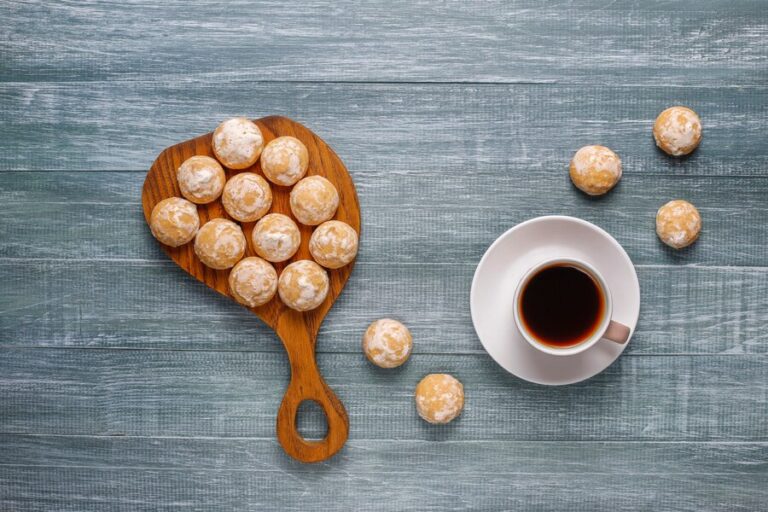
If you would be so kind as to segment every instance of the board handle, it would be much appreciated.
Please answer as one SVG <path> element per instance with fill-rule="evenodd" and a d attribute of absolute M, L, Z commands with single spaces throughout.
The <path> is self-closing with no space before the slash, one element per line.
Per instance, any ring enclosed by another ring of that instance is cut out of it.
<path fill-rule="evenodd" d="M 302 462 L 319 462 L 329 458 L 340 450 L 348 438 L 349 422 L 345 407 L 328 386 L 320 374 L 315 361 L 314 341 L 304 329 L 291 332 L 288 340 L 278 331 L 288 354 L 291 370 L 291 378 L 278 412 L 276 425 L 278 441 L 288 455 Z M 296 421 L 297 412 L 301 403 L 308 400 L 316 402 L 325 413 L 327 422 L 327 434 L 322 440 L 305 440 L 297 430 Z M 303 332 L 303 336 L 298 333 Z"/>

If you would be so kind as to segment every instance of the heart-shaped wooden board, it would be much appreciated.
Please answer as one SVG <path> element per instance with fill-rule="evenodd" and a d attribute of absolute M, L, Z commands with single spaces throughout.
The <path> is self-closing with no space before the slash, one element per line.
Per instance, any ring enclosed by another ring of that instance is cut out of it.
<path fill-rule="evenodd" d="M 292 310 L 283 304 L 277 295 L 267 304 L 250 310 L 276 331 L 284 346 L 290 362 L 291 378 L 277 416 L 277 437 L 285 451 L 291 456 L 303 462 L 314 462 L 328 459 L 343 446 L 348 436 L 348 419 L 344 407 L 322 378 L 315 362 L 315 342 L 321 323 L 341 292 L 352 271 L 354 262 L 341 268 L 329 271 L 330 287 L 327 298 L 317 309 L 303 313 Z M 271 116 L 253 121 L 259 126 L 266 144 L 276 137 L 290 135 L 302 141 L 309 151 L 309 165 L 307 175 L 320 175 L 328 179 L 337 189 L 340 200 L 335 219 L 346 222 L 360 234 L 360 211 L 354 183 L 340 159 L 324 141 L 303 125 L 285 117 Z M 187 159 L 196 155 L 215 157 L 211 146 L 212 132 L 164 149 L 159 155 L 148 172 L 142 191 L 143 210 L 148 224 L 153 207 L 162 200 L 171 197 L 182 197 L 176 178 L 177 168 Z M 161 245 L 168 256 L 192 276 L 216 291 L 231 298 L 228 287 L 228 270 L 215 270 L 207 267 L 198 259 L 191 242 L 178 248 Z M 326 414 L 328 429 L 325 439 L 317 441 L 306 441 L 296 430 L 296 411 L 304 400 L 313 400 L 321 406 Z M 314 228 L 297 223 L 301 233 L 301 245 L 296 254 L 287 262 L 274 264 L 279 275 L 286 265 L 296 260 L 312 259 L 307 245 Z M 289 204 L 290 188 L 271 184 L 273 196 L 271 212 L 282 213 L 293 218 Z M 197 205 L 201 225 L 213 218 L 230 218 L 218 200 L 206 205 Z M 240 223 L 248 243 L 245 256 L 255 256 L 251 243 L 251 233 L 255 223 Z M 249 171 L 263 175 L 258 161 L 251 168 L 235 171 L 224 168 L 228 179 L 238 173 Z"/>

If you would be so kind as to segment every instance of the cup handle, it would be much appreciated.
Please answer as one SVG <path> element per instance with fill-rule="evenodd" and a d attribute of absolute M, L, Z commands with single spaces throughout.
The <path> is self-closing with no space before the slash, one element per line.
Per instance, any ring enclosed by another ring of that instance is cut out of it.
<path fill-rule="evenodd" d="M 618 344 L 625 344 L 628 340 L 630 333 L 630 328 L 620 323 L 613 321 L 611 321 L 603 337 L 603 338 Z"/>

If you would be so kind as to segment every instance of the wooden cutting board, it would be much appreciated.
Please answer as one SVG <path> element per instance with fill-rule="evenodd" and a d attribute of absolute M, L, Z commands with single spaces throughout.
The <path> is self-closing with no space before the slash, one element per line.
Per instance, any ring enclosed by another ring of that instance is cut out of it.
<path fill-rule="evenodd" d="M 329 458 L 342 448 L 348 436 L 348 418 L 344 407 L 322 378 L 315 361 L 315 344 L 320 325 L 342 290 L 352 271 L 353 263 L 336 270 L 329 270 L 330 288 L 327 298 L 317 309 L 307 312 L 297 312 L 285 306 L 277 295 L 267 304 L 250 310 L 274 330 L 283 343 L 289 359 L 291 371 L 290 381 L 277 414 L 277 437 L 284 450 L 292 457 L 304 462 L 317 462 Z M 285 117 L 271 116 L 253 121 L 260 127 L 266 143 L 279 136 L 291 135 L 302 141 L 309 151 L 309 166 L 307 175 L 320 175 L 328 179 L 338 190 L 340 201 L 338 210 L 334 218 L 346 222 L 360 234 L 360 209 L 354 183 L 340 159 L 324 141 L 303 125 Z M 142 200 L 145 217 L 148 223 L 152 209 L 160 201 L 172 196 L 182 197 L 176 179 L 176 170 L 184 160 L 195 155 L 214 156 L 211 145 L 212 132 L 167 148 L 160 153 L 148 172 L 142 191 Z M 215 270 L 204 266 L 196 256 L 191 242 L 178 248 L 161 245 L 168 256 L 193 277 L 219 293 L 231 297 L 228 288 L 228 270 Z M 298 432 L 296 426 L 296 411 L 304 400 L 312 400 L 318 403 L 326 414 L 328 429 L 324 439 L 316 441 L 305 440 Z M 288 263 L 303 259 L 312 259 L 307 245 L 314 227 L 298 224 L 302 238 L 299 250 L 289 261 L 273 264 L 279 274 Z M 289 204 L 290 187 L 283 187 L 271 184 L 273 199 L 272 212 L 282 213 L 293 218 Z M 211 218 L 229 218 L 219 200 L 207 205 L 198 205 L 201 226 Z M 251 232 L 255 223 L 241 223 L 248 245 L 245 256 L 256 256 L 251 246 Z M 258 161 L 252 168 L 236 171 L 225 169 L 228 178 L 240 172 L 248 171 L 263 174 Z"/>

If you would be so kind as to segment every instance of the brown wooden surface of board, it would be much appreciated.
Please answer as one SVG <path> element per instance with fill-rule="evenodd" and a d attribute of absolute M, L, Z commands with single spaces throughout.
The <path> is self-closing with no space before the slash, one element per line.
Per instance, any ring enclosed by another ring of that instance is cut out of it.
<path fill-rule="evenodd" d="M 315 462 L 327 459 L 341 449 L 348 436 L 348 418 L 343 405 L 327 385 L 318 371 L 315 359 L 315 343 L 321 323 L 344 287 L 354 267 L 353 262 L 339 269 L 329 270 L 330 288 L 326 300 L 314 310 L 301 313 L 290 309 L 281 302 L 278 295 L 265 305 L 250 310 L 278 333 L 287 352 L 291 369 L 291 379 L 277 416 L 277 436 L 285 451 L 294 458 L 306 462 Z M 285 117 L 269 116 L 255 121 L 264 136 L 265 145 L 278 136 L 294 136 L 305 144 L 309 152 L 309 167 L 306 175 L 322 175 L 336 187 L 340 198 L 339 207 L 334 218 L 346 222 L 360 234 L 360 212 L 356 191 L 351 178 L 342 162 L 326 143 L 306 127 Z M 181 195 L 176 178 L 176 171 L 183 161 L 195 155 L 215 157 L 211 145 L 212 132 L 164 149 L 158 156 L 147 175 L 142 192 L 142 206 L 148 223 L 154 205 L 164 199 Z M 231 298 L 228 287 L 228 270 L 215 270 L 205 266 L 197 257 L 191 242 L 176 248 L 160 244 L 170 258 L 193 277 L 221 294 Z M 326 413 L 328 428 L 325 438 L 319 441 L 306 441 L 296 430 L 296 413 L 300 404 L 306 400 L 316 401 Z M 273 263 L 279 275 L 290 262 L 312 258 L 307 247 L 313 228 L 297 223 L 301 233 L 301 244 L 296 254 L 286 262 Z M 271 212 L 292 216 L 289 203 L 290 188 L 270 184 L 273 196 Z M 201 225 L 214 218 L 230 218 L 218 200 L 205 205 L 197 205 Z M 256 255 L 252 248 L 251 233 L 256 222 L 240 223 L 247 240 L 246 257 Z M 263 175 L 258 161 L 252 167 L 237 171 L 224 168 L 229 178 L 241 172 L 255 172 Z"/>

